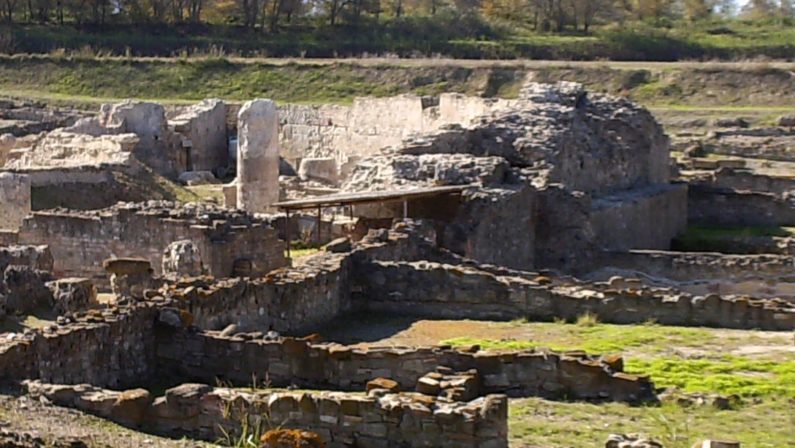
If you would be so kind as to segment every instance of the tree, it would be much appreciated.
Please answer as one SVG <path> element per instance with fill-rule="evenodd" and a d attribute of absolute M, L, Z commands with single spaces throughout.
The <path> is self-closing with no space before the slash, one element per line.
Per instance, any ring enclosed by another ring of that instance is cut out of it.
<path fill-rule="evenodd" d="M 734 0 L 716 0 L 714 8 L 715 12 L 722 17 L 728 19 L 734 17 L 736 14 L 737 6 Z"/>
<path fill-rule="evenodd" d="M 13 16 L 17 8 L 18 4 L 17 0 L 3 0 L 3 16 L 5 21 L 9 23 L 13 23 Z"/>
<path fill-rule="evenodd" d="M 329 17 L 329 24 L 333 26 L 337 23 L 337 19 L 345 7 L 349 4 L 351 0 L 324 0 L 327 13 Z"/>
<path fill-rule="evenodd" d="M 633 11 L 635 17 L 640 20 L 658 20 L 664 17 L 671 15 L 673 6 L 673 0 L 634 0 L 634 2 L 628 5 Z"/>
<path fill-rule="evenodd" d="M 596 16 L 600 11 L 604 12 L 609 6 L 605 0 L 573 0 L 573 7 L 575 11 L 575 30 L 577 27 L 577 17 L 581 19 L 583 26 L 583 31 L 588 34 L 592 25 Z"/>
<path fill-rule="evenodd" d="M 761 20 L 773 17 L 777 8 L 775 4 L 770 0 L 750 0 L 744 7 L 742 11 L 742 16 L 754 20 Z"/>
<path fill-rule="evenodd" d="M 714 5 L 708 0 L 683 0 L 683 15 L 686 20 L 692 22 L 702 20 L 708 18 L 712 13 Z"/>
<path fill-rule="evenodd" d="M 795 7 L 793 4 L 793 0 L 780 0 L 779 10 L 781 17 L 788 18 L 795 18 Z"/>

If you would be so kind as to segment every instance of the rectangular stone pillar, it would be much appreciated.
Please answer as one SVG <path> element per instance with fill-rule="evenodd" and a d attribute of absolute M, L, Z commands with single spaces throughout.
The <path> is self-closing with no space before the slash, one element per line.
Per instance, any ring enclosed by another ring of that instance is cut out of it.
<path fill-rule="evenodd" d="M 13 231 L 17 231 L 21 225 L 24 218 L 31 213 L 31 181 L 28 175 L 5 172 L 0 172 L 0 230 Z"/>
<path fill-rule="evenodd" d="M 279 200 L 279 185 L 278 178 L 279 174 L 278 113 L 276 106 L 271 100 L 257 99 L 245 103 L 238 113 L 237 201 L 237 207 L 253 213 L 264 213 L 270 211 L 270 207 Z"/>

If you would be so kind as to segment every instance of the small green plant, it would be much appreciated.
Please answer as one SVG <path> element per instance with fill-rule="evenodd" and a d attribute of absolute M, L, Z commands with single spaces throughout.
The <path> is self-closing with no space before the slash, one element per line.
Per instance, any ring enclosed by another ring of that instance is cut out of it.
<path fill-rule="evenodd" d="M 589 312 L 585 312 L 587 313 L 580 315 L 577 319 L 575 323 L 577 326 L 584 327 L 593 327 L 600 323 L 599 322 L 598 316 Z"/>

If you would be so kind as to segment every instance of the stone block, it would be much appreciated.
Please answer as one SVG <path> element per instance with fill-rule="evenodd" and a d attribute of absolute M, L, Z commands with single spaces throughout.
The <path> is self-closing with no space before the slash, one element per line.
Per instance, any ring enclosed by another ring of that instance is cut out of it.
<path fill-rule="evenodd" d="M 80 311 L 88 309 L 97 304 L 97 291 L 93 283 L 90 279 L 76 278 L 66 278 L 52 281 L 47 284 L 53 295 L 53 308 L 59 314 L 63 314 Z"/>
<path fill-rule="evenodd" d="M 152 397 L 148 391 L 144 389 L 131 389 L 120 393 L 110 412 L 110 418 L 114 421 L 126 426 L 137 427 L 142 423 L 152 401 Z"/>
<path fill-rule="evenodd" d="M 369 392 L 374 389 L 384 389 L 392 393 L 399 392 L 400 386 L 396 381 L 386 378 L 380 377 L 367 382 L 366 388 L 366 392 Z"/>
<path fill-rule="evenodd" d="M 313 158 L 303 158 L 301 161 L 298 173 L 299 177 L 304 180 L 317 180 L 335 185 L 339 180 L 339 174 L 336 160 L 333 158 Z"/>

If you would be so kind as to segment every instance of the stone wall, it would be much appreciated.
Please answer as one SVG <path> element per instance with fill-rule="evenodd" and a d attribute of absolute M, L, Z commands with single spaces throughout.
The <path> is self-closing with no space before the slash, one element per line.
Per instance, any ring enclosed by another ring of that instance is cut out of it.
<path fill-rule="evenodd" d="M 223 329 L 229 325 L 235 325 L 239 331 L 253 328 L 263 331 L 274 330 L 280 332 L 299 332 L 322 325 L 341 314 L 351 310 L 349 277 L 351 261 L 347 256 L 340 254 L 330 254 L 320 257 L 314 257 L 299 267 L 276 271 L 261 279 L 233 279 L 209 284 L 198 279 L 176 284 L 170 293 L 193 317 L 193 324 L 204 329 Z"/>
<path fill-rule="evenodd" d="M 145 302 L 133 306 L 115 307 L 100 311 L 95 310 L 72 317 L 60 317 L 57 324 L 33 332 L 9 334 L 0 344 L 0 378 L 5 380 L 40 379 L 47 382 L 71 384 L 88 383 L 102 387 L 123 387 L 137 385 L 151 375 L 154 367 L 155 337 L 153 326 L 158 314 L 156 302 Z"/>
<path fill-rule="evenodd" d="M 54 270 L 57 276 L 87 277 L 105 279 L 105 273 L 101 263 L 106 259 L 116 257 L 143 257 L 149 260 L 158 273 L 164 251 L 171 242 L 189 239 L 196 244 L 209 274 L 219 277 L 231 277 L 237 263 L 250 261 L 250 274 L 263 274 L 287 264 L 283 254 L 284 245 L 268 222 L 257 219 L 238 211 L 231 211 L 206 205 L 178 205 L 168 202 L 122 204 L 103 210 L 82 212 L 57 210 L 37 212 L 25 220 L 19 234 L 19 241 L 24 244 L 49 244 L 55 260 Z"/>
<path fill-rule="evenodd" d="M 334 157 L 341 166 L 349 160 L 374 154 L 381 148 L 398 144 L 405 138 L 413 134 L 437 129 L 444 125 L 455 124 L 466 126 L 476 117 L 509 107 L 516 101 L 473 97 L 451 93 L 435 98 L 406 95 L 384 98 L 363 97 L 354 99 L 353 106 L 322 105 L 316 106 L 289 104 L 280 107 L 279 111 L 281 126 L 280 135 L 281 155 L 296 166 L 298 161 L 305 157 Z"/>
<path fill-rule="evenodd" d="M 640 272 L 653 277 L 678 281 L 687 281 L 711 279 L 716 280 L 736 280 L 770 278 L 788 278 L 795 268 L 795 257 L 779 255 L 731 255 L 715 253 L 691 253 L 660 251 L 633 250 L 628 251 L 604 252 L 597 265 L 630 271 Z"/>
<path fill-rule="evenodd" d="M 652 386 L 647 378 L 622 373 L 620 366 L 578 352 L 569 354 L 527 350 L 501 353 L 456 350 L 449 347 L 399 348 L 387 347 L 362 349 L 334 344 L 314 344 L 305 339 L 282 338 L 274 340 L 253 337 L 249 334 L 223 336 L 215 332 L 195 332 L 178 331 L 160 340 L 157 353 L 162 376 L 174 376 L 190 380 L 212 383 L 219 379 L 242 385 L 251 384 L 252 378 L 267 379 L 274 388 L 292 386 L 341 390 L 363 390 L 368 382 L 378 377 L 390 378 L 398 383 L 402 389 L 413 389 L 419 378 L 441 365 L 457 371 L 478 370 L 483 382 L 482 389 L 485 393 L 505 393 L 511 396 L 539 396 L 553 398 L 588 399 L 606 399 L 633 402 L 653 398 Z"/>
<path fill-rule="evenodd" d="M 687 184 L 667 184 L 641 189 L 631 190 L 625 193 L 603 197 L 592 201 L 591 222 L 596 239 L 595 244 L 600 248 L 615 250 L 625 250 L 637 248 L 650 249 L 670 249 L 672 237 L 686 230 L 688 217 Z"/>
<path fill-rule="evenodd" d="M 449 319 L 485 319 L 510 320 L 520 318 L 549 321 L 560 318 L 572 321 L 585 314 L 594 314 L 602 322 L 622 324 L 637 324 L 651 320 L 666 325 L 775 330 L 795 330 L 795 306 L 786 301 L 754 299 L 743 297 L 723 297 L 713 294 L 702 296 L 688 294 L 669 288 L 597 288 L 585 284 L 547 285 L 543 282 L 510 276 L 499 276 L 475 269 L 425 262 L 398 262 L 374 261 L 358 270 L 356 279 L 360 285 L 359 293 L 353 297 L 357 305 L 367 310 Z"/>
<path fill-rule="evenodd" d="M 30 215 L 31 209 L 31 187 L 30 178 L 26 175 L 4 172 L 0 172 L 0 230 L 13 231 L 18 230 L 26 216 Z"/>
<path fill-rule="evenodd" d="M 439 231 L 441 235 L 440 242 L 442 246 L 466 257 L 485 263 L 497 264 L 517 269 L 530 269 L 534 266 L 535 246 L 535 227 L 536 223 L 535 208 L 535 190 L 525 186 L 514 191 L 508 190 L 500 194 L 468 193 L 464 195 L 466 199 L 452 220 L 444 225 Z"/>
<path fill-rule="evenodd" d="M 211 171 L 220 167 L 226 167 L 229 162 L 227 127 L 226 115 L 227 111 L 226 104 L 219 100 L 207 99 L 189 108 L 168 122 L 183 138 L 183 147 L 189 148 L 189 156 L 185 167 L 187 171 Z"/>
<path fill-rule="evenodd" d="M 0 246 L 0 272 L 4 271 L 6 267 L 11 265 L 20 266 L 26 266 L 37 270 L 52 271 L 53 267 L 53 257 L 48 246 L 12 246 L 6 247 Z"/>
<path fill-rule="evenodd" d="M 688 201 L 688 219 L 690 223 L 711 226 L 756 226 L 767 227 L 790 226 L 795 225 L 795 204 L 791 198 L 768 193 L 720 189 L 695 185 L 689 188 Z"/>
<path fill-rule="evenodd" d="M 689 183 L 694 183 L 715 188 L 773 193 L 774 194 L 781 195 L 795 191 L 795 178 L 784 176 L 776 176 L 757 173 L 751 170 L 726 168 L 720 168 L 705 176 L 701 176 L 694 179 L 688 179 Z"/>
<path fill-rule="evenodd" d="M 507 447 L 508 402 L 504 396 L 491 395 L 468 402 L 453 402 L 413 393 L 391 393 L 380 395 L 367 395 L 336 392 L 279 392 L 268 390 L 239 390 L 227 388 L 215 388 L 201 384 L 185 384 L 166 390 L 164 395 L 154 399 L 141 389 L 115 391 L 84 385 L 72 387 L 30 381 L 26 386 L 30 396 L 46 398 L 57 405 L 71 407 L 130 426 L 172 437 L 190 437 L 215 442 L 229 434 L 240 434 L 243 421 L 251 428 L 261 427 L 264 431 L 277 428 L 294 428 L 315 432 L 328 448 L 384 446 L 461 448 L 470 447 Z"/>

